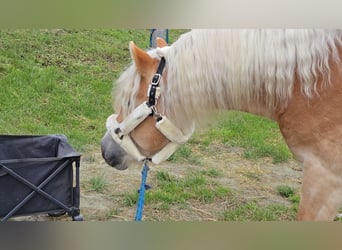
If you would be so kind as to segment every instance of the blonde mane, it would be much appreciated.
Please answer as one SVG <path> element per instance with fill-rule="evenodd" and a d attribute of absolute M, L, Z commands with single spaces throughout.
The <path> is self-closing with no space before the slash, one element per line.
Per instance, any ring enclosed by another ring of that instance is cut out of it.
<path fill-rule="evenodd" d="M 278 107 L 285 107 L 292 95 L 295 79 L 300 80 L 302 93 L 309 98 L 316 94 L 317 79 L 322 76 L 325 84 L 329 85 L 329 75 L 331 60 L 336 63 L 340 63 L 338 47 L 342 45 L 342 36 L 339 31 L 331 30 L 263 30 L 234 30 L 194 30 L 181 36 L 175 43 L 159 52 L 166 58 L 166 64 L 167 75 L 165 81 L 161 83 L 161 103 L 163 108 L 162 112 L 168 115 L 179 126 L 190 124 L 190 120 L 200 120 L 208 113 L 218 109 L 233 109 L 247 111 L 257 105 L 261 105 L 272 110 Z M 134 102 L 141 78 L 132 64 L 122 75 L 117 82 L 116 102 L 117 106 L 126 107 L 129 102 L 131 106 L 123 112 L 127 114 L 134 108 Z M 150 52 L 151 56 L 157 56 L 155 50 Z"/>

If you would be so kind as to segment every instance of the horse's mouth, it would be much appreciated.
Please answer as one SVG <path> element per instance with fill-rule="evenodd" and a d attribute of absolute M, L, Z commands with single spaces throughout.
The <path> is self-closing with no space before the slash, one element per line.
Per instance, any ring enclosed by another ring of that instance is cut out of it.
<path fill-rule="evenodd" d="M 115 159 L 109 160 L 105 159 L 106 163 L 111 166 L 119 170 L 124 170 L 128 168 L 128 165 L 124 162 L 119 162 Z"/>

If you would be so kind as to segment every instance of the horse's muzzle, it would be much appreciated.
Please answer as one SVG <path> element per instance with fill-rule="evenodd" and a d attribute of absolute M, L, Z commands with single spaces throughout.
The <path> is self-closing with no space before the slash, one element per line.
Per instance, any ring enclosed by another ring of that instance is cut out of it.
<path fill-rule="evenodd" d="M 107 132 L 103 137 L 101 141 L 101 148 L 102 156 L 108 165 L 109 165 L 119 170 L 122 170 L 127 169 L 127 159 L 128 157 L 125 151 L 113 140 L 111 135 Z"/>

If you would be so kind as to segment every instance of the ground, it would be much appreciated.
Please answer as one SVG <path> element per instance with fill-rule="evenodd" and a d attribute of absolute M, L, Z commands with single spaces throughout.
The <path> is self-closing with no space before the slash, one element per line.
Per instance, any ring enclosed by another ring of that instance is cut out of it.
<path fill-rule="evenodd" d="M 171 175 L 180 178 L 184 176 L 189 170 L 218 169 L 222 174 L 215 179 L 223 186 L 233 190 L 238 196 L 240 200 L 255 201 L 260 205 L 280 204 L 291 207 L 291 202 L 279 195 L 276 188 L 280 185 L 287 185 L 298 191 L 300 186 L 302 172 L 299 163 L 294 160 L 283 163 L 273 164 L 271 159 L 265 158 L 254 160 L 248 160 L 243 157 L 242 150 L 213 143 L 201 156 L 201 164 L 194 164 L 166 162 L 157 166 L 151 164 L 147 182 L 153 186 L 156 172 L 160 170 L 165 171 Z M 81 157 L 81 193 L 80 210 L 86 221 L 134 221 L 136 206 L 125 206 L 123 200 L 123 194 L 133 192 L 139 188 L 142 168 L 141 164 L 131 164 L 127 170 L 120 171 L 108 166 L 102 158 L 99 146 L 87 150 Z M 143 220 L 148 221 L 215 221 L 220 220 L 219 214 L 233 204 L 219 198 L 218 201 L 209 203 L 191 202 L 182 207 L 172 206 L 167 211 L 159 210 L 152 206 L 145 205 Z M 53 217 L 45 215 L 37 215 L 39 216 L 18 217 L 13 220 L 29 220 L 34 221 L 57 220 L 71 220 L 69 216 Z M 92 190 L 89 183 L 94 176 L 101 176 L 105 181 L 105 188 L 99 192 Z"/>

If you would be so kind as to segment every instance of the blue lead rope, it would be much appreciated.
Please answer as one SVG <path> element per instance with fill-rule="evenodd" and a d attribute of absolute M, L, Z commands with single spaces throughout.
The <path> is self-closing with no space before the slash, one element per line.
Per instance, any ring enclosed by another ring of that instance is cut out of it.
<path fill-rule="evenodd" d="M 146 185 L 147 174 L 149 170 L 149 168 L 146 162 L 145 160 L 142 172 L 142 179 L 140 188 L 138 192 L 139 192 L 137 207 L 135 219 L 135 221 L 141 221 L 143 212 L 144 204 L 144 202 L 145 190 L 149 188 L 150 187 Z"/>

